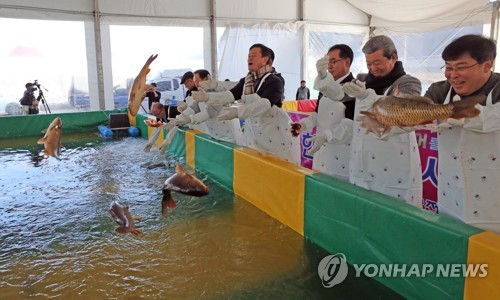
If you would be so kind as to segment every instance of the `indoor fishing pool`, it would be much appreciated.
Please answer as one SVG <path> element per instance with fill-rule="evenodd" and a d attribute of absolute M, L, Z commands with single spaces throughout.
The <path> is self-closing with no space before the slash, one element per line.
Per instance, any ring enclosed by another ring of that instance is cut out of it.
<path fill-rule="evenodd" d="M 252 205 L 201 173 L 189 168 L 181 161 L 187 172 L 194 175 L 210 187 L 210 195 L 199 198 L 172 193 L 178 206 L 164 218 L 161 214 L 162 184 L 174 171 L 178 159 L 172 156 L 161 156 L 157 149 L 145 154 L 143 150 L 145 139 L 126 137 L 105 141 L 96 133 L 63 134 L 61 161 L 43 156 L 42 145 L 35 144 L 39 137 L 0 140 L 0 299 L 43 298 L 133 299 L 137 298 L 186 299 L 402 299 L 399 295 L 372 279 L 349 277 L 340 285 L 330 288 L 323 287 L 317 271 L 319 263 L 328 253 Z M 116 224 L 106 211 L 114 199 L 129 205 L 132 216 L 142 217 L 135 225 L 144 233 L 137 235 L 115 233 Z"/>

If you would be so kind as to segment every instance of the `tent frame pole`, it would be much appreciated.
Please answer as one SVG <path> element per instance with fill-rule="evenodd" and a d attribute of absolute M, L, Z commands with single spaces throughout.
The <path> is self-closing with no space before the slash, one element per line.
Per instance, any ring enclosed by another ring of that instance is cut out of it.
<path fill-rule="evenodd" d="M 104 84 L 103 66 L 102 57 L 102 51 L 101 34 L 100 21 L 99 0 L 94 0 L 94 27 L 95 45 L 96 59 L 97 79 L 98 89 L 99 107 L 100 111 L 105 109 Z"/>

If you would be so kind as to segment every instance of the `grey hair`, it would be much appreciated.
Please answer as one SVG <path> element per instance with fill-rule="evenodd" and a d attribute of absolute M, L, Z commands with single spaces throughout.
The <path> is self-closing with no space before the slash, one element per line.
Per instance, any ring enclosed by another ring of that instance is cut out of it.
<path fill-rule="evenodd" d="M 383 35 L 379 35 L 379 36 L 372 37 L 372 38 L 368 40 L 364 46 L 363 45 L 362 52 L 365 54 L 370 54 L 374 52 L 379 50 L 383 50 L 383 54 L 386 58 L 390 59 L 394 53 L 397 57 L 397 51 L 395 46 L 392 40 L 387 36 Z"/>

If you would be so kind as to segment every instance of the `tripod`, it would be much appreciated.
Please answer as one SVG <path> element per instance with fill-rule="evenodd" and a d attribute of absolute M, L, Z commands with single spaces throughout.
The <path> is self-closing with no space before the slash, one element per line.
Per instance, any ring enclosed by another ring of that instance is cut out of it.
<path fill-rule="evenodd" d="M 39 95 L 37 99 L 41 102 L 46 113 L 50 113 L 51 115 L 51 111 L 45 98 L 42 90 L 39 87 Z"/>
<path fill-rule="evenodd" d="M 41 85 L 38 82 L 38 80 L 34 80 L 34 85 L 38 87 L 39 94 L 37 98 L 37 100 L 41 102 L 46 113 L 50 113 L 51 115 L 51 111 L 45 98 L 43 93 Z M 47 91 L 47 89 L 43 88 Z"/>

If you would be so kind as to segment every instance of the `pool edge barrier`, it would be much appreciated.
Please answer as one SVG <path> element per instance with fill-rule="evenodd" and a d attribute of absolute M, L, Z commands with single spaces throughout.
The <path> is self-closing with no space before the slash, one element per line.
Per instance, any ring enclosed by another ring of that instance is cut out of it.
<path fill-rule="evenodd" d="M 57 117 L 61 118 L 62 122 L 63 133 L 72 133 L 96 131 L 99 125 L 103 125 L 108 123 L 110 114 L 124 112 L 121 110 L 105 110 L 103 111 L 75 112 L 47 114 L 43 113 L 35 115 L 19 116 L 2 116 L 0 119 L 0 125 L 2 129 L 0 132 L 0 139 L 27 137 L 36 136 L 42 137 L 45 135 L 41 132 L 47 129 L 50 123 Z"/>

